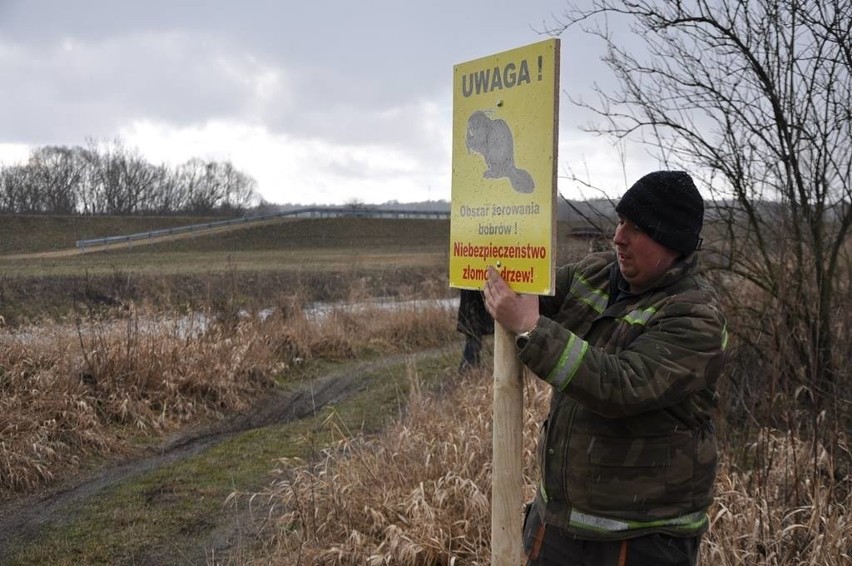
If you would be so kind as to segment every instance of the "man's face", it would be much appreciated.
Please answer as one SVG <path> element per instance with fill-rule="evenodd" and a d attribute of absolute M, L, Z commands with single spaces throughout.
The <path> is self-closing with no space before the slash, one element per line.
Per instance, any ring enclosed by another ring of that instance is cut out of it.
<path fill-rule="evenodd" d="M 670 268 L 679 256 L 678 252 L 670 249 L 653 240 L 650 236 L 628 219 L 619 215 L 619 221 L 613 238 L 613 242 L 616 248 L 619 266 L 624 279 L 629 283 L 631 291 L 640 292 Z"/>

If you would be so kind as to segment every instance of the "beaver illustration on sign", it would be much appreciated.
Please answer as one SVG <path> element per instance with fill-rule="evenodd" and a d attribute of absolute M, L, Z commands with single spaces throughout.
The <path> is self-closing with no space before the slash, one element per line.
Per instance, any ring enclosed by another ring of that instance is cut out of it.
<path fill-rule="evenodd" d="M 527 171 L 516 167 L 514 157 L 514 143 L 512 133 L 507 123 L 501 119 L 491 119 L 484 111 L 476 110 L 469 118 L 467 127 L 466 146 L 469 151 L 479 153 L 484 158 L 487 168 L 483 175 L 484 178 L 508 178 L 514 190 L 520 193 L 530 193 L 534 191 L 535 185 L 533 178 Z"/>

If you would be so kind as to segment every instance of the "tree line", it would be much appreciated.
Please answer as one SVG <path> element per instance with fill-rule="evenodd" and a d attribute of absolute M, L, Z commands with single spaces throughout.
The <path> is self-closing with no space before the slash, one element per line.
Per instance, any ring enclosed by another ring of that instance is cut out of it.
<path fill-rule="evenodd" d="M 100 144 L 90 140 L 85 147 L 46 146 L 34 149 L 25 163 L 0 167 L 0 214 L 111 215 L 230 215 L 239 214 L 260 203 L 255 180 L 249 175 L 237 169 L 228 161 L 220 162 L 193 158 L 178 166 L 156 165 L 149 162 L 136 150 L 128 147 L 118 139 L 110 143 Z"/>

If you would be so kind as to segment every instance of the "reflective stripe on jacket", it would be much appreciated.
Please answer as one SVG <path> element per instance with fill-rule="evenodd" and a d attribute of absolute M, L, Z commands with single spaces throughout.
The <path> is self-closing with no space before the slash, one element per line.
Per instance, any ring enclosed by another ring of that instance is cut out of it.
<path fill-rule="evenodd" d="M 644 293 L 622 295 L 616 302 L 610 298 L 612 269 L 617 269 L 613 252 L 593 255 L 557 271 L 556 296 L 540 298 L 541 318 L 519 357 L 533 372 L 554 387 L 549 416 L 542 427 L 539 449 L 542 483 L 537 502 L 546 521 L 584 538 L 621 538 L 651 532 L 691 535 L 706 530 L 705 512 L 711 501 L 717 458 L 714 429 L 711 418 L 716 406 L 715 384 L 722 371 L 726 338 L 725 321 L 712 288 L 698 275 L 696 254 L 674 265 L 654 286 Z"/>

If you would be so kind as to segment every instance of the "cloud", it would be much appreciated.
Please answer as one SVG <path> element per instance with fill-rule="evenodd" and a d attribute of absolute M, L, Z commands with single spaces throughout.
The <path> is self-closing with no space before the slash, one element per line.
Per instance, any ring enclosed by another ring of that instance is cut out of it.
<path fill-rule="evenodd" d="M 0 165 L 22 164 L 26 162 L 29 157 L 31 152 L 31 147 L 25 144 L 9 143 L 0 143 Z"/>
<path fill-rule="evenodd" d="M 230 161 L 256 179 L 262 195 L 270 202 L 339 203 L 353 199 L 371 202 L 450 199 L 452 100 L 452 65 L 544 38 L 532 29 L 565 7 L 561 0 L 441 2 L 417 5 L 386 0 L 366 3 L 289 3 L 268 1 L 185 3 L 160 0 L 120 4 L 110 1 L 0 0 L 0 74 L 3 78 L 3 104 L 0 109 L 0 164 L 24 160 L 31 150 L 42 145 L 85 145 L 88 138 L 106 142 L 118 136 L 153 162 L 180 163 L 192 157 Z M 589 135 L 578 136 L 573 124 L 579 120 L 576 109 L 564 103 L 561 122 L 560 176 L 567 164 L 581 164 L 585 154 L 592 177 L 616 186 L 623 186 L 612 147 Z M 591 43 L 566 32 L 563 45 L 563 89 L 572 94 L 584 91 L 595 77 Z"/>
<path fill-rule="evenodd" d="M 449 199 L 450 155 L 448 122 L 434 105 L 423 103 L 419 112 L 399 110 L 416 114 L 422 135 L 432 137 L 433 145 L 420 152 L 413 151 L 409 145 L 396 143 L 353 143 L 320 136 L 299 136 L 270 130 L 264 125 L 222 120 L 181 127 L 169 123 L 140 120 L 121 130 L 120 135 L 132 147 L 136 147 L 153 162 L 176 165 L 194 157 L 232 162 L 237 168 L 249 172 L 258 183 L 260 192 L 267 201 L 280 204 L 295 203 L 338 204 L 352 199 L 373 204 L 395 200 L 402 202 Z"/>
<path fill-rule="evenodd" d="M 4 78 L 4 104 L 0 110 L 0 119 L 6 126 L 0 135 L 9 140 L 36 144 L 81 143 L 80 133 L 94 137 L 112 137 L 127 120 L 141 119 L 162 120 L 183 126 L 211 119 L 261 119 L 272 99 L 277 107 L 287 104 L 284 73 L 247 52 L 239 50 L 226 39 L 214 35 L 192 32 L 163 31 L 138 33 L 122 37 L 91 40 L 66 38 L 43 45 L 0 43 L 0 73 Z"/>
<path fill-rule="evenodd" d="M 425 98 L 398 101 L 392 105 L 375 100 L 377 85 L 367 85 L 369 77 L 358 83 L 322 70 L 299 67 L 284 69 L 211 33 L 162 31 L 88 40 L 67 38 L 44 45 L 0 43 L 0 70 L 10 86 L 0 111 L 0 122 L 7 125 L 0 137 L 16 143 L 0 146 L 0 159 L 9 162 L 19 159 L 22 147 L 46 145 L 83 145 L 87 138 L 106 140 L 119 136 L 154 162 L 180 163 L 192 157 L 230 160 L 254 176 L 264 197 L 271 202 L 305 202 L 305 198 L 316 198 L 315 202 L 340 202 L 340 198 L 407 201 L 429 198 L 449 198 L 450 107 Z"/>

